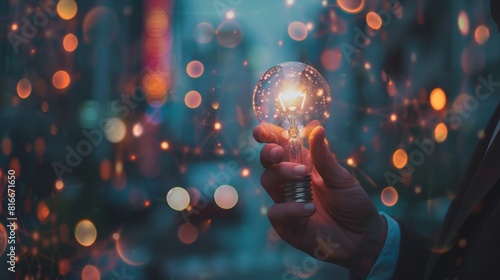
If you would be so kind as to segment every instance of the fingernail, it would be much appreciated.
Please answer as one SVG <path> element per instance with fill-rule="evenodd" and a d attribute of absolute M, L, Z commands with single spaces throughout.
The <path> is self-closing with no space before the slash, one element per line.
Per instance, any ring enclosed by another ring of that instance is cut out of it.
<path fill-rule="evenodd" d="M 303 165 L 299 165 L 294 167 L 294 175 L 297 176 L 303 176 L 307 175 L 306 172 L 306 167 Z"/>
<path fill-rule="evenodd" d="M 271 158 L 274 161 L 272 162 L 277 162 L 278 160 L 278 154 L 280 150 L 280 148 L 276 147 L 275 147 L 271 150 L 270 154 Z"/>
<path fill-rule="evenodd" d="M 312 203 L 307 203 L 303 205 L 305 212 L 309 213 L 309 214 L 314 212 L 315 208 L 315 205 Z"/>

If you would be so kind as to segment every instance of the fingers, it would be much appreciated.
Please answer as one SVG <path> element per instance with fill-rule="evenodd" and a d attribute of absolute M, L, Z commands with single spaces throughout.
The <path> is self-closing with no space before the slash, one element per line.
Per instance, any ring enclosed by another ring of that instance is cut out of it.
<path fill-rule="evenodd" d="M 282 128 L 278 126 L 268 123 L 263 122 L 256 127 L 253 132 L 253 136 L 257 142 L 262 143 L 274 143 L 283 145 L 289 141 L 286 137 L 286 131 Z"/>
<path fill-rule="evenodd" d="M 282 195 L 282 184 L 286 182 L 296 181 L 301 179 L 307 175 L 307 171 L 304 165 L 300 165 L 295 163 L 286 162 L 282 162 L 278 164 L 275 164 L 268 168 L 264 171 L 261 177 L 261 183 L 263 187 L 273 200 L 275 202 L 280 202 L 283 200 Z"/>
<path fill-rule="evenodd" d="M 312 203 L 304 203 L 288 202 L 283 203 L 279 203 L 274 205 L 269 208 L 268 213 L 268 217 L 271 222 L 273 226 L 278 225 L 289 222 L 298 218 L 309 217 L 315 213 L 316 209 L 315 205 Z"/>
<path fill-rule="evenodd" d="M 260 159 L 261 163 L 264 168 L 267 168 L 282 161 L 284 158 L 284 151 L 282 147 L 276 144 L 266 144 L 261 150 L 260 155 Z"/>
<path fill-rule="evenodd" d="M 319 126 L 313 130 L 309 138 L 311 156 L 313 160 L 314 166 L 326 185 L 333 188 L 349 188 L 355 186 L 356 182 L 350 173 L 340 165 L 332 155 L 329 149 L 324 136 L 325 131 L 323 127 Z"/>

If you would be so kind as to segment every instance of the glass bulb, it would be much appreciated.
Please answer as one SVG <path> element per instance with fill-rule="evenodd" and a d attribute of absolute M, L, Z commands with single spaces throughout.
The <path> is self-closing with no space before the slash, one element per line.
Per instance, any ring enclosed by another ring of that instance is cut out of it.
<path fill-rule="evenodd" d="M 313 166 L 309 151 L 305 148 L 309 135 L 315 127 L 322 124 L 329 116 L 328 110 L 331 99 L 329 85 L 317 70 L 306 64 L 298 62 L 284 62 L 273 67 L 264 73 L 255 87 L 253 99 L 253 106 L 255 114 L 264 129 L 271 134 L 284 149 L 286 161 L 297 163 L 305 165 L 309 175 L 300 181 L 286 183 L 284 187 L 284 201 L 307 202 L 313 201 L 310 186 L 310 174 L 313 170 Z"/>

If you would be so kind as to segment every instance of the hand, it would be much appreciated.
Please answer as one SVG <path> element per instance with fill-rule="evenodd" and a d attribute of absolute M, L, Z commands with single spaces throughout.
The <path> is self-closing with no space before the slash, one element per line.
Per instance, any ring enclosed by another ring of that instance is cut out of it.
<path fill-rule="evenodd" d="M 268 133 L 269 128 L 259 125 L 254 130 L 254 138 L 261 143 L 269 143 L 262 148 L 260 156 L 261 162 L 265 169 L 261 177 L 261 184 L 275 203 L 268 211 L 268 216 L 273 227 L 281 238 L 291 245 L 303 251 L 316 258 L 344 266 L 359 277 L 366 278 L 378 256 L 386 238 L 386 219 L 380 216 L 368 195 L 347 170 L 342 167 L 331 154 L 324 136 L 324 127 L 318 126 L 309 134 L 310 151 L 314 167 L 312 173 L 313 203 L 305 203 L 283 202 L 282 195 L 283 183 L 302 179 L 306 174 L 303 167 L 296 163 L 284 162 L 284 151 L 282 146 L 286 139 L 281 139 L 281 133 Z M 318 250 L 325 244 L 335 244 L 331 250 Z"/>

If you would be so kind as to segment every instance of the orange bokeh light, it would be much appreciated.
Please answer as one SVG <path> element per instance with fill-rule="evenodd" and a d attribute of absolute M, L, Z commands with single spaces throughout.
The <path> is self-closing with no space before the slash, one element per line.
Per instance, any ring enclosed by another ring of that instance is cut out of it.
<path fill-rule="evenodd" d="M 187 107 L 193 109 L 199 107 L 202 101 L 202 98 L 200 93 L 196 91 L 192 90 L 193 91 L 189 91 L 185 96 L 184 101 Z"/>
<path fill-rule="evenodd" d="M 365 5 L 365 0 L 337 0 L 337 3 L 340 8 L 344 11 L 348 13 L 358 13 L 364 9 Z"/>
<path fill-rule="evenodd" d="M 368 12 L 366 16 L 366 21 L 368 26 L 374 30 L 377 30 L 381 28 L 383 22 L 382 21 L 381 16 L 374 12 Z"/>
<path fill-rule="evenodd" d="M 52 78 L 52 82 L 54 87 L 61 90 L 66 88 L 69 86 L 71 79 L 70 80 L 70 76 L 67 71 L 61 70 L 56 72 L 55 72 Z"/>
<path fill-rule="evenodd" d="M 442 88 L 437 88 L 433 90 L 430 95 L 430 102 L 432 107 L 437 111 L 441 110 L 445 107 L 446 103 L 446 95 Z"/>
<path fill-rule="evenodd" d="M 17 84 L 17 88 L 16 86 L 18 96 L 23 99 L 25 99 L 30 96 L 32 90 L 32 86 L 29 80 L 24 78 L 25 79 L 21 79 Z"/>
<path fill-rule="evenodd" d="M 178 230 L 178 237 L 180 241 L 184 244 L 191 244 L 195 242 L 198 237 L 198 229 L 193 224 L 187 223 L 182 225 L 181 225 Z"/>
<path fill-rule="evenodd" d="M 70 33 L 66 35 L 63 40 L 63 45 L 64 49 L 68 52 L 72 52 L 76 49 L 78 45 L 78 41 L 77 37 L 73 34 Z"/>
<path fill-rule="evenodd" d="M 101 278 L 100 272 L 99 271 L 95 266 L 91 265 L 87 265 L 83 268 L 82 273 L 82 280 L 100 280 Z"/>
<path fill-rule="evenodd" d="M 392 158 L 392 161 L 395 167 L 399 169 L 403 168 L 407 164 L 408 160 L 408 156 L 404 149 L 399 149 L 395 151 Z"/>
<path fill-rule="evenodd" d="M 296 41 L 302 41 L 307 38 L 308 32 L 307 26 L 303 23 L 298 21 L 293 21 L 295 22 L 290 23 L 288 27 L 288 33 L 291 38 Z"/>
<path fill-rule="evenodd" d="M 482 45 L 488 41 L 490 34 L 489 30 L 486 26 L 482 25 L 476 28 L 474 36 L 475 36 L 475 39 L 478 44 Z"/>
<path fill-rule="evenodd" d="M 448 130 L 445 124 L 444 123 L 440 123 L 435 127 L 434 132 L 434 139 L 439 143 L 441 143 L 445 141 L 447 137 L 448 133 Z"/>
<path fill-rule="evenodd" d="M 56 9 L 58 14 L 61 18 L 65 20 L 69 20 L 73 18 L 76 14 L 78 9 L 76 2 L 73 0 L 62 0 L 58 2 Z"/>
<path fill-rule="evenodd" d="M 166 150 L 169 149 L 169 143 L 166 141 L 162 141 L 160 145 L 162 150 Z"/>
<path fill-rule="evenodd" d="M 190 62 L 189 62 L 187 66 L 186 67 L 186 71 L 189 76 L 193 78 L 197 78 L 201 76 L 202 75 L 204 71 L 204 67 L 202 63 L 200 61 L 194 60 Z"/>
<path fill-rule="evenodd" d="M 216 122 L 214 125 L 215 130 L 219 130 L 223 127 L 222 126 L 220 122 Z"/>
<path fill-rule="evenodd" d="M 398 199 L 398 193 L 394 187 L 388 186 L 382 190 L 381 197 L 382 202 L 385 206 L 389 206 L 389 207 L 393 206 L 397 203 Z"/>

